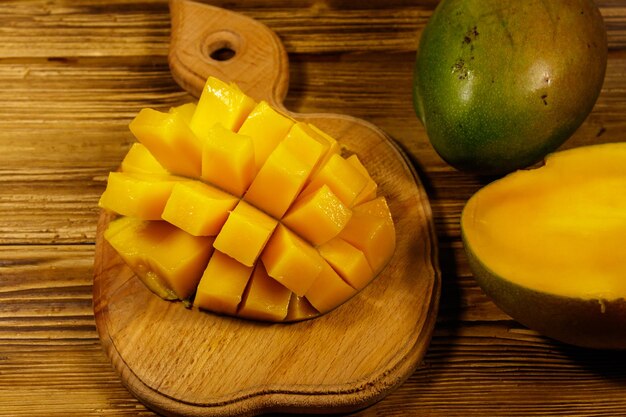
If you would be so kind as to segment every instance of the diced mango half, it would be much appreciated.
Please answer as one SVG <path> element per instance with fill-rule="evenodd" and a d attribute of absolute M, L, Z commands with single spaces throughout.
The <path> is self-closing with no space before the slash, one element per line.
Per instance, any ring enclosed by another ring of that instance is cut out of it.
<path fill-rule="evenodd" d="M 177 298 L 182 300 L 189 299 L 196 290 L 202 274 L 213 250 L 213 238 L 192 236 L 180 229 L 164 221 L 144 221 L 129 217 L 124 217 L 113 221 L 103 236 L 142 280 L 146 286 L 158 295 L 167 299 Z"/>
<path fill-rule="evenodd" d="M 165 113 L 150 109 L 143 109 L 129 126 L 140 142 L 133 145 L 122 162 L 121 171 L 111 173 L 99 205 L 124 217 L 111 222 L 104 236 L 148 288 L 164 299 L 192 299 L 196 309 L 262 321 L 285 322 L 304 320 L 329 312 L 357 294 L 384 268 L 395 250 L 395 227 L 385 197 L 377 197 L 377 184 L 357 156 L 342 157 L 340 144 L 331 136 L 312 124 L 295 120 L 263 101 L 257 103 L 236 86 L 209 77 L 199 101 L 174 107 Z"/>
<path fill-rule="evenodd" d="M 244 291 L 252 274 L 253 268 L 244 265 L 232 258 L 218 251 L 214 251 L 203 273 L 197 289 L 194 301 L 194 306 L 199 308 L 230 315 L 235 315 L 244 293 Z"/>
<path fill-rule="evenodd" d="M 248 115 L 256 105 L 255 101 L 246 95 L 233 83 L 227 83 L 214 77 L 209 77 L 206 82 L 194 113 L 190 122 L 190 128 L 200 139 L 204 139 L 215 125 L 219 124 L 225 128 L 233 132 L 237 132 Z"/>
<path fill-rule="evenodd" d="M 110 210 L 122 215 L 134 217 L 144 220 L 161 220 L 161 215 L 174 186 L 177 182 L 185 182 L 185 179 L 167 175 L 152 175 L 140 173 L 111 172 L 108 177 L 107 186 L 99 201 L 99 206 Z"/>
<path fill-rule="evenodd" d="M 202 144 L 200 140 L 191 130 L 179 113 L 163 113 L 153 109 L 147 108 L 141 110 L 129 126 L 132 133 L 168 171 L 174 174 L 196 178 L 200 175 L 201 171 Z"/>
<path fill-rule="evenodd" d="M 174 184 L 170 195 L 162 212 L 161 218 L 195 236 L 216 236 L 219 232 L 228 217 L 229 213 L 238 203 L 237 198 L 210 185 L 200 182 L 187 181 Z"/>

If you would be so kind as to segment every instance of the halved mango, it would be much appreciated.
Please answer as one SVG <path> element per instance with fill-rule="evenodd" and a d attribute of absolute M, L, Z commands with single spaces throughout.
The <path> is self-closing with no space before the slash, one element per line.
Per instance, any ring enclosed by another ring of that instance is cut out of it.
<path fill-rule="evenodd" d="M 515 172 L 484 187 L 471 197 L 463 210 L 461 224 L 465 247 L 474 276 L 481 287 L 504 311 L 523 324 L 557 340 L 587 347 L 606 348 L 626 348 L 626 271 L 624 238 L 626 229 L 626 143 L 614 143 L 576 148 L 548 155 L 543 166 L 536 169 Z"/>
<path fill-rule="evenodd" d="M 308 319 L 330 311 L 351 298 L 380 272 L 391 256 L 395 247 L 395 229 L 384 197 L 376 197 L 377 185 L 355 154 L 344 159 L 338 141 L 312 124 L 296 121 L 263 101 L 257 104 L 234 85 L 209 77 L 198 104 L 190 103 L 171 108 L 168 113 L 147 109 L 142 111 L 130 125 L 140 142 L 131 148 L 122 165 L 123 172 L 112 173 L 100 205 L 125 217 L 109 224 L 105 237 L 151 290 L 166 299 L 195 297 L 192 305 L 201 310 L 265 321 L 295 321 Z"/>

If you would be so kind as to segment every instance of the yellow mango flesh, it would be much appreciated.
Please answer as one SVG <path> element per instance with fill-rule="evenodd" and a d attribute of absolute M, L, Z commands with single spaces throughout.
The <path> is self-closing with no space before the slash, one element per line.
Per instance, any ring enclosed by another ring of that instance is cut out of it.
<path fill-rule="evenodd" d="M 214 244 L 215 248 L 228 255 L 247 266 L 253 266 L 257 259 L 260 255 L 277 225 L 277 221 L 259 210 L 243 201 L 240 201 L 231 213 L 217 236 Z"/>
<path fill-rule="evenodd" d="M 330 189 L 327 185 L 324 185 L 316 191 L 308 195 L 304 196 L 296 202 L 282 220 L 285 225 L 311 243 L 316 246 L 318 246 L 328 241 L 334 237 L 345 228 L 352 215 L 352 211 L 345 206 L 341 201 Z"/>
<path fill-rule="evenodd" d="M 254 178 L 255 173 L 254 150 L 252 140 L 247 136 L 232 132 L 218 124 L 209 129 L 205 137 L 202 155 L 202 179 L 221 188 L 226 191 L 238 197 L 242 196 Z"/>
<path fill-rule="evenodd" d="M 332 146 L 338 142 L 333 142 L 325 136 L 312 128 L 308 124 L 301 122 L 297 122 L 290 130 L 282 145 L 288 148 L 294 156 L 311 168 L 311 173 L 317 172 L 318 167 L 322 165 L 326 157 L 333 153 L 337 153 L 339 150 L 338 146 Z"/>
<path fill-rule="evenodd" d="M 265 321 L 295 321 L 308 319 L 330 311 L 352 297 L 367 284 L 389 259 L 395 247 L 395 233 L 389 209 L 383 197 L 375 198 L 377 185 L 355 155 L 345 158 L 341 155 L 339 143 L 331 136 L 313 125 L 296 121 L 274 109 L 266 102 L 257 103 L 232 85 L 210 77 L 198 104 L 188 103 L 172 108 L 166 113 L 144 108 L 131 124 L 131 129 L 140 142 L 131 148 L 122 165 L 122 173 L 112 173 L 100 203 L 102 207 L 127 217 L 121 219 L 152 227 L 161 238 L 146 238 L 140 227 L 121 227 L 117 221 L 112 222 L 106 234 L 117 244 L 116 249 L 151 290 L 164 299 L 193 297 L 193 307 L 206 311 Z M 191 260 L 190 256 L 197 253 L 190 242 L 208 242 L 208 249 Z M 177 239 L 164 238 L 166 229 L 176 230 Z M 168 266 L 157 262 L 160 257 L 173 264 Z M 179 271 L 190 273 L 189 280 L 183 279 Z M 183 264 L 177 265 L 171 257 L 183 259 Z"/>
<path fill-rule="evenodd" d="M 306 292 L 305 297 L 315 309 L 321 313 L 327 312 L 333 309 L 351 297 L 358 291 L 351 286 L 335 271 L 330 264 L 324 262 L 320 273 L 316 279 Z"/>
<path fill-rule="evenodd" d="M 198 177 L 201 172 L 202 144 L 178 113 L 164 113 L 147 108 L 141 111 L 130 124 L 129 128 L 139 142 L 143 144 L 168 171 L 174 174 L 191 177 Z"/>
<path fill-rule="evenodd" d="M 268 275 L 262 263 L 258 263 L 255 268 L 243 298 L 242 304 L 238 312 L 240 316 L 258 320 L 277 321 L 283 321 L 287 315 L 292 292 L 290 290 Z"/>
<path fill-rule="evenodd" d="M 222 228 L 230 212 L 238 204 L 238 199 L 231 195 L 205 183 L 199 182 L 186 181 L 175 184 L 167 201 L 162 211 L 161 218 L 195 236 L 216 236 Z"/>
<path fill-rule="evenodd" d="M 214 251 L 202 276 L 198 286 L 194 301 L 194 306 L 203 309 L 231 315 L 235 315 L 243 296 L 244 291 L 254 269 L 244 265 L 232 258 L 218 251 Z"/>
<path fill-rule="evenodd" d="M 275 218 L 280 219 L 290 206 L 301 190 L 310 173 L 311 168 L 299 160 L 286 148 L 279 145 L 270 155 L 252 182 L 245 195 L 244 199 L 251 204 Z"/>
<path fill-rule="evenodd" d="M 367 185 L 367 178 L 359 172 L 358 168 L 356 168 L 349 162 L 338 154 L 333 154 L 312 178 L 307 187 L 303 190 L 303 194 L 307 194 L 315 191 L 323 185 L 327 185 L 340 200 L 348 207 L 352 207 L 357 197 Z"/>
<path fill-rule="evenodd" d="M 192 103 L 187 103 L 174 107 L 170 108 L 169 113 L 177 113 L 184 122 L 188 125 L 190 125 L 193 116 L 196 110 L 197 106 L 195 103 L 191 102 Z"/>
<path fill-rule="evenodd" d="M 358 249 L 363 252 L 371 268 L 375 274 L 382 270 L 393 254 L 395 250 L 395 227 L 388 207 L 386 201 L 382 196 L 368 202 L 353 207 L 352 216 L 338 236 Z"/>
<path fill-rule="evenodd" d="M 185 180 L 174 176 L 150 175 L 137 173 L 111 172 L 108 177 L 107 186 L 99 201 L 99 206 L 110 210 L 125 216 L 135 217 L 144 220 L 161 220 L 161 215 L 173 188 L 176 183 Z"/>
<path fill-rule="evenodd" d="M 213 250 L 213 239 L 206 237 L 195 237 L 166 222 L 160 221 L 147 222 L 131 217 L 124 217 L 114 221 L 104 234 L 105 238 L 149 288 L 159 295 L 168 294 L 174 295 L 179 299 L 189 299 L 195 291 L 204 269 Z"/>
<path fill-rule="evenodd" d="M 131 147 L 121 163 L 121 171 L 125 172 L 162 175 L 168 175 L 169 173 L 148 150 L 143 144 L 136 142 Z"/>
<path fill-rule="evenodd" d="M 496 275 L 517 284 L 540 292 L 569 297 L 612 301 L 626 297 L 626 264 L 624 260 L 623 242 L 626 233 L 626 144 L 608 144 L 573 149 L 553 154 L 547 158 L 544 166 L 534 170 L 516 172 L 483 188 L 468 201 L 462 216 L 462 225 L 467 247 Z"/>
<path fill-rule="evenodd" d="M 202 93 L 189 125 L 191 129 L 199 139 L 203 139 L 207 136 L 209 132 L 217 123 L 224 127 L 224 128 L 233 132 L 237 132 L 248 115 L 256 105 L 255 101 L 246 95 L 234 84 L 229 84 L 214 77 L 209 77 L 206 82 Z"/>
<path fill-rule="evenodd" d="M 322 256 L 337 272 L 342 278 L 354 288 L 360 290 L 366 286 L 374 276 L 373 272 L 364 253 L 341 238 L 335 238 L 320 247 L 319 250 Z"/>
<path fill-rule="evenodd" d="M 299 296 L 303 296 L 313 283 L 323 268 L 323 260 L 317 251 L 303 240 L 281 224 L 271 238 L 261 258 L 266 269 L 269 275 Z"/>
<path fill-rule="evenodd" d="M 377 188 L 378 187 L 375 181 L 372 179 L 367 170 L 363 165 L 356 154 L 354 154 L 345 159 L 367 179 L 365 187 L 361 191 L 356 197 L 353 203 L 355 205 L 372 200 L 376 198 Z"/>
<path fill-rule="evenodd" d="M 281 141 L 285 138 L 286 134 L 294 123 L 294 121 L 274 109 L 265 101 L 261 101 L 246 118 L 238 132 L 251 138 L 253 143 L 255 159 L 255 167 L 256 171 L 260 170 L 267 158 Z"/>

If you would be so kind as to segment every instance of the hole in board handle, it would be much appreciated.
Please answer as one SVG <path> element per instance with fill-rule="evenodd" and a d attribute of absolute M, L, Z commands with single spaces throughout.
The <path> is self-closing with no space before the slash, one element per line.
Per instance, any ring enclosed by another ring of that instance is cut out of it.
<path fill-rule="evenodd" d="M 227 61 L 231 59 L 236 55 L 236 51 L 228 45 L 218 47 L 211 52 L 210 51 L 209 57 L 214 60 L 222 62 L 223 61 Z"/>

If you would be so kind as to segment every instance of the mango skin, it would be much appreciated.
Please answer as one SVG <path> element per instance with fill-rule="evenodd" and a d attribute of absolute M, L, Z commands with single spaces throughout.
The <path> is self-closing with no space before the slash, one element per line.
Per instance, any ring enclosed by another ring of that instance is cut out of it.
<path fill-rule="evenodd" d="M 477 282 L 484 292 L 506 313 L 525 326 L 553 339 L 569 344 L 587 348 L 621 350 L 626 349 L 626 332 L 623 327 L 626 322 L 626 300 L 622 299 L 610 301 L 575 298 L 544 293 L 517 284 L 497 275 L 482 263 L 474 254 L 468 244 L 464 236 L 463 238 L 470 267 Z"/>
<path fill-rule="evenodd" d="M 593 0 L 443 0 L 434 12 L 421 36 L 416 59 L 413 90 L 415 111 L 421 121 L 434 148 L 445 161 L 458 169 L 487 174 L 502 174 L 531 165 L 558 147 L 575 132 L 591 111 L 601 90 L 607 63 L 607 37 L 602 18 Z"/>

